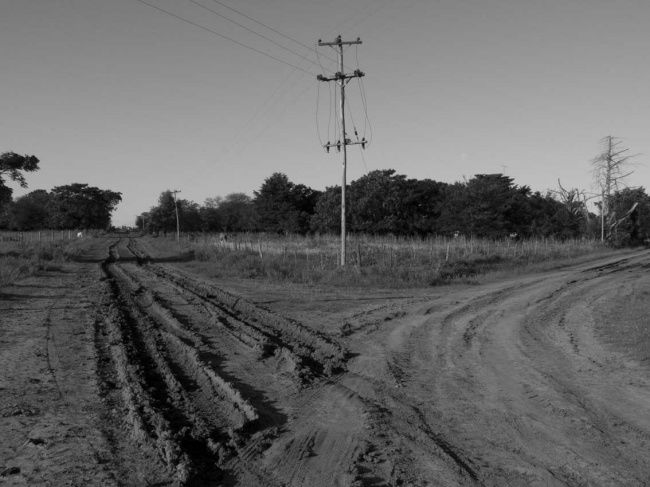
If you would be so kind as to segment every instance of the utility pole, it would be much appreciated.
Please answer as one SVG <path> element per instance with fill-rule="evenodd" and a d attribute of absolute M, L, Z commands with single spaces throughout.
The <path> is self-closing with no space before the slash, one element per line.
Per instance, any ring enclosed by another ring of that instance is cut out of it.
<path fill-rule="evenodd" d="M 176 217 L 176 239 L 179 244 L 180 242 L 180 231 L 179 216 L 177 202 L 177 197 L 176 195 L 182 191 L 178 190 L 174 190 L 170 192 L 172 192 L 174 196 L 175 211 Z"/>
<path fill-rule="evenodd" d="M 363 77 L 365 74 L 358 69 L 351 74 L 345 74 L 343 58 L 344 50 L 344 46 L 357 45 L 362 43 L 359 37 L 354 41 L 343 41 L 340 35 L 332 42 L 323 42 L 319 38 L 318 45 L 331 47 L 337 51 L 339 60 L 339 71 L 331 77 L 327 77 L 322 75 L 318 75 L 317 79 L 324 82 L 337 81 L 340 88 L 340 106 L 341 132 L 341 139 L 334 143 L 327 142 L 324 146 L 328 153 L 331 147 L 336 147 L 339 153 L 342 145 L 343 153 L 341 197 L 341 242 L 340 265 L 345 267 L 346 263 L 346 181 L 347 159 L 347 146 L 359 144 L 365 149 L 366 141 L 364 137 L 361 141 L 354 142 L 347 138 L 345 120 L 345 87 L 350 79 Z"/>

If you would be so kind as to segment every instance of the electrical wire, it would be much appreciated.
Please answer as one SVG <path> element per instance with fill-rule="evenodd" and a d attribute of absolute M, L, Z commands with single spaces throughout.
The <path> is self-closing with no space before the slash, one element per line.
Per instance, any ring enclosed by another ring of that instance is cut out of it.
<path fill-rule="evenodd" d="M 241 153 L 244 146 L 250 146 L 250 140 L 259 140 L 266 132 L 270 126 L 274 125 L 275 121 L 269 121 L 252 135 L 249 134 L 249 137 L 241 144 L 230 152 L 233 156 Z M 306 93 L 314 87 L 310 84 L 300 91 L 289 100 L 283 103 L 283 110 L 276 115 L 280 116 L 288 109 L 297 103 L 303 96 Z"/>
<path fill-rule="evenodd" d="M 357 141 L 359 141 L 356 124 L 354 120 L 353 113 L 352 114 L 351 104 L 348 98 L 346 98 L 347 103 L 346 104 L 346 108 L 347 108 L 355 135 Z"/>
<path fill-rule="evenodd" d="M 226 8 L 257 24 L 285 38 L 310 51 L 315 50 L 313 47 L 309 46 L 282 32 L 256 19 L 251 16 L 224 3 L 218 0 L 212 0 L 213 2 L 218 4 L 225 8 Z M 324 56 L 333 61 L 336 62 L 336 60 L 324 55 Z"/>
<path fill-rule="evenodd" d="M 258 32 L 222 14 L 217 11 L 210 8 L 202 4 L 195 0 L 187 0 L 197 6 L 220 17 L 242 28 L 251 33 L 260 37 L 282 49 L 301 58 L 302 59 L 307 61 L 316 66 L 317 66 L 317 63 L 311 59 L 307 58 L 307 56 L 297 52 Z"/>
<path fill-rule="evenodd" d="M 357 78 L 360 89 L 361 97 L 366 120 L 368 124 L 369 129 L 369 133 L 368 142 L 369 143 L 373 140 L 373 136 L 374 136 L 372 124 L 370 119 L 368 115 L 366 95 L 365 92 L 365 86 L 361 78 Z"/>
<path fill-rule="evenodd" d="M 366 137 L 368 123 L 367 116 L 367 114 L 364 118 L 363 138 L 364 137 Z M 359 63 L 358 50 L 358 45 L 357 45 L 355 50 L 356 68 L 360 69 Z M 360 86 L 358 83 L 360 95 L 361 97 L 361 91 Z M 364 104 L 363 98 L 362 97 L 362 107 Z"/>
<path fill-rule="evenodd" d="M 333 109 L 332 105 L 333 95 L 332 89 L 333 87 L 329 82 L 328 85 L 329 96 L 328 123 L 328 141 L 331 140 L 331 135 L 330 131 L 332 123 L 332 119 Z"/>
<path fill-rule="evenodd" d="M 296 71 L 294 70 L 283 77 L 283 78 L 268 98 L 263 103 L 259 105 L 257 109 L 254 113 L 243 125 L 237 132 L 236 136 L 229 145 L 226 152 L 236 151 L 242 145 L 246 143 L 250 138 L 250 129 L 254 126 L 259 117 L 266 117 L 282 98 L 288 94 L 297 80 L 293 80 L 292 84 L 287 84 L 290 78 Z"/>
<path fill-rule="evenodd" d="M 357 81 L 361 100 L 365 118 L 364 121 L 364 127 L 363 136 L 366 137 L 366 132 L 369 127 L 369 134 L 367 138 L 369 144 L 372 140 L 373 136 L 373 131 L 372 124 L 370 120 L 368 115 L 367 102 L 364 83 L 362 77 L 357 77 Z M 357 69 L 360 69 L 360 65 L 358 55 L 358 45 L 355 53 L 356 65 Z"/>
<path fill-rule="evenodd" d="M 243 43 L 209 28 L 185 18 L 170 11 L 148 2 L 144 0 L 134 0 L 151 8 L 155 9 L 170 16 L 208 32 L 221 38 L 274 60 L 277 62 L 287 65 L 312 76 L 315 74 L 287 61 L 281 59 L 261 50 Z"/>
<path fill-rule="evenodd" d="M 316 123 L 316 127 L 319 141 L 321 146 L 324 146 L 320 131 L 319 115 L 320 101 L 320 83 L 321 82 L 317 83 L 317 91 L 316 112 L 315 117 Z"/>
<path fill-rule="evenodd" d="M 366 172 L 367 174 L 368 170 L 368 167 L 366 161 L 364 152 L 366 151 L 361 147 L 359 147 L 359 149 L 363 165 Z"/>
<path fill-rule="evenodd" d="M 338 106 L 339 106 L 338 101 L 338 92 L 334 86 L 334 109 L 333 107 L 334 113 L 334 133 L 337 137 L 339 133 L 340 135 L 340 128 L 339 119 L 336 115 L 336 111 Z"/>

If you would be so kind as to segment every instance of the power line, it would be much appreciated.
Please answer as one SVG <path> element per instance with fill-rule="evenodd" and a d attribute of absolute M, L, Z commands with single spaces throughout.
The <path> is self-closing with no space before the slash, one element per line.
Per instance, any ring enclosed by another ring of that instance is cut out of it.
<path fill-rule="evenodd" d="M 232 7 L 218 0 L 212 0 L 213 2 L 218 4 L 265 28 L 285 38 L 310 51 L 317 51 L 314 47 L 307 45 L 284 33 L 248 15 L 243 12 Z M 323 55 L 325 57 L 329 59 L 330 61 L 337 62 L 336 59 Z"/>
<path fill-rule="evenodd" d="M 315 120 L 316 118 L 316 127 L 319 140 L 319 141 L 322 147 L 323 141 L 321 136 L 319 119 L 320 97 L 320 83 L 316 83 L 317 89 L 316 111 Z"/>
<path fill-rule="evenodd" d="M 373 136 L 373 127 L 368 115 L 367 105 L 367 101 L 365 91 L 365 86 L 362 79 L 357 79 L 359 85 L 362 102 L 363 107 L 365 115 L 365 119 L 368 124 L 369 132 L 368 143 L 372 142 Z"/>
<path fill-rule="evenodd" d="M 296 77 L 290 84 L 286 84 L 296 71 L 294 70 L 285 75 L 269 97 L 261 104 L 260 104 L 255 112 L 237 132 L 237 135 L 229 145 L 227 151 L 228 153 L 237 152 L 242 144 L 251 139 L 249 132 L 254 126 L 258 118 L 262 117 L 266 117 L 270 114 L 277 104 L 285 95 L 289 93 L 298 80 Z M 264 132 L 268 126 L 267 124 L 260 133 Z M 307 85 L 307 89 L 311 86 L 312 85 Z"/>
<path fill-rule="evenodd" d="M 157 10 L 170 16 L 208 32 L 221 38 L 227 40 L 240 46 L 253 51 L 264 56 L 303 72 L 310 75 L 314 74 L 296 65 L 276 57 L 268 53 L 243 43 L 209 28 L 185 18 L 172 12 L 150 3 L 144 0 L 134 0 L 149 7 Z"/>
<path fill-rule="evenodd" d="M 249 32 L 254 34 L 291 53 L 309 62 L 315 66 L 319 66 L 316 62 L 311 59 L 307 58 L 307 56 L 297 52 L 256 31 L 222 14 L 217 11 L 210 8 L 202 4 L 195 0 L 188 0 L 192 3 L 240 27 L 244 29 Z"/>
<path fill-rule="evenodd" d="M 365 117 L 364 122 L 364 138 L 366 135 L 366 131 L 369 127 L 369 131 L 368 142 L 371 143 L 373 136 L 373 128 L 368 115 L 366 94 L 365 93 L 365 86 L 362 78 L 357 78 L 357 81 Z M 356 66 L 358 70 L 360 66 L 358 55 L 358 46 L 357 44 L 355 54 L 356 62 Z"/>

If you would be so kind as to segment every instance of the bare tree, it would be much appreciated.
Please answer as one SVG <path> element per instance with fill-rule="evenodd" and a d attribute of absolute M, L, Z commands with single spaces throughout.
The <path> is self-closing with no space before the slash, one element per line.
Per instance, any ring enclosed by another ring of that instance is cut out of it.
<path fill-rule="evenodd" d="M 566 188 L 562 186 L 560 179 L 558 179 L 558 190 L 550 190 L 550 192 L 558 200 L 562 203 L 568 212 L 577 218 L 581 218 L 585 221 L 585 226 L 589 226 L 589 212 L 587 206 L 587 201 L 593 197 L 588 197 L 585 191 L 577 188 L 566 189 Z"/>
<path fill-rule="evenodd" d="M 602 139 L 603 151 L 592 161 L 594 180 L 601 197 L 600 209 L 601 215 L 601 241 L 605 241 L 605 225 L 606 219 L 611 219 L 610 211 L 612 195 L 623 185 L 623 180 L 632 174 L 633 170 L 629 170 L 630 159 L 636 155 L 627 155 L 629 149 L 621 146 L 622 142 L 619 138 L 610 135 Z"/>

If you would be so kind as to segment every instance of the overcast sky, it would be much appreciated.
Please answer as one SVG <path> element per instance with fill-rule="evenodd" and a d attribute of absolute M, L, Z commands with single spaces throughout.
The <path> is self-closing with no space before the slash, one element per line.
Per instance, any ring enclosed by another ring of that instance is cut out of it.
<path fill-rule="evenodd" d="M 340 183 L 340 153 L 326 154 L 318 141 L 336 138 L 330 98 L 333 87 L 315 80 L 317 73 L 332 74 L 334 51 L 320 47 L 322 70 L 315 53 L 220 5 L 226 4 L 309 47 L 341 34 L 344 40 L 362 38 L 363 45 L 346 50 L 346 67 L 365 71 L 363 80 L 373 138 L 362 159 L 359 147 L 350 149 L 349 181 L 375 169 L 393 168 L 410 177 L 452 182 L 480 173 L 505 172 L 519 184 L 543 191 L 557 186 L 558 177 L 566 187 L 591 188 L 590 161 L 600 150 L 599 140 L 608 134 L 619 136 L 639 158 L 631 185 L 650 187 L 650 2 L 644 0 L 218 0 L 149 0 L 145 1 L 213 31 L 204 30 L 135 0 L 0 0 L 0 150 L 34 154 L 41 159 L 41 170 L 28 178 L 31 190 L 81 182 L 124 193 L 113 223 L 132 225 L 137 214 L 152 207 L 163 189 L 181 189 L 181 197 L 201 203 L 207 198 L 240 191 L 251 195 L 272 172 L 285 172 L 292 181 L 320 189 Z M 349 124 L 370 136 L 357 81 L 348 84 Z M 195 4 L 199 3 L 269 38 L 262 38 Z M 271 59 L 232 40 L 277 58 Z M 15 188 L 15 196 L 27 191 Z"/>

